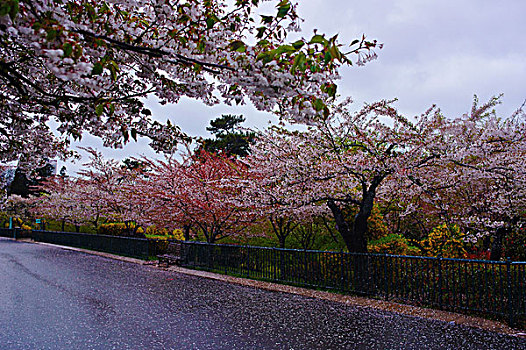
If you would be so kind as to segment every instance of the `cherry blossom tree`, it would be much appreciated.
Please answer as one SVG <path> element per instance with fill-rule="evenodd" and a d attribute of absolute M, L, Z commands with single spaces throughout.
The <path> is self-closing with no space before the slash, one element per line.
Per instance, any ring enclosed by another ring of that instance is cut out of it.
<path fill-rule="evenodd" d="M 149 202 L 146 200 L 139 184 L 144 174 L 144 169 L 141 167 L 128 167 L 113 159 L 105 159 L 100 152 L 89 148 L 84 149 L 90 153 L 90 160 L 79 173 L 86 183 L 82 190 L 83 196 L 83 201 L 93 207 L 100 208 L 102 216 L 107 220 L 121 222 L 125 223 L 127 230 L 133 235 L 138 235 L 138 229 L 148 221 Z"/>
<path fill-rule="evenodd" d="M 297 196 L 293 196 L 294 189 L 289 187 L 280 177 L 275 175 L 275 168 L 269 163 L 263 163 L 267 154 L 263 153 L 256 156 L 248 158 L 248 169 L 249 175 L 243 181 L 242 202 L 253 210 L 255 216 L 259 217 L 261 221 L 268 221 L 273 234 L 277 239 L 280 247 L 285 249 L 287 238 L 291 235 L 301 222 L 305 223 L 311 221 L 316 217 L 326 215 L 327 211 L 326 206 L 312 203 L 307 204 L 297 200 Z"/>
<path fill-rule="evenodd" d="M 476 97 L 471 111 L 461 117 L 449 120 L 443 118 L 438 120 L 434 142 L 427 145 L 430 153 L 440 155 L 423 167 L 415 168 L 396 185 L 405 205 L 405 215 L 411 216 L 424 208 L 428 223 L 435 226 L 439 223 L 445 223 L 451 227 L 455 225 L 461 227 L 466 241 L 474 243 L 483 237 L 492 238 L 491 259 L 498 260 L 501 256 L 503 239 L 515 227 L 523 222 L 526 208 L 526 193 L 524 189 L 526 184 L 526 122 L 524 112 L 520 109 L 509 118 L 498 118 L 494 108 L 499 102 L 499 98 L 494 98 L 481 106 Z"/>
<path fill-rule="evenodd" d="M 253 223 L 255 218 L 251 210 L 244 205 L 240 199 L 241 190 L 240 185 L 247 175 L 246 166 L 235 160 L 222 155 L 214 155 L 202 150 L 197 156 L 186 156 L 182 161 L 171 157 L 164 161 L 149 161 L 148 167 L 152 170 L 144 184 L 147 194 L 158 204 L 150 217 L 154 224 L 167 228 L 190 226 L 203 235 L 210 244 L 228 236 L 244 233 L 246 227 Z"/>
<path fill-rule="evenodd" d="M 6 161 L 37 154 L 49 159 L 58 154 L 64 156 L 72 155 L 68 149 L 71 139 L 79 140 L 85 132 L 103 138 L 105 146 L 120 147 L 131 139 L 143 136 L 150 138 L 152 147 L 158 151 L 172 151 L 175 144 L 185 137 L 177 126 L 157 121 L 143 105 L 143 98 L 154 95 L 161 104 L 177 103 L 182 96 L 199 99 L 210 106 L 221 102 L 242 104 L 249 100 L 260 110 L 278 112 L 282 116 L 305 121 L 315 115 L 329 113 L 326 101 L 335 97 L 339 66 L 351 64 L 352 57 L 359 65 L 373 58 L 376 41 L 368 41 L 363 37 L 352 42 L 350 48 L 343 48 L 336 38 L 318 34 L 289 43 L 287 34 L 300 30 L 296 6 L 288 0 L 276 1 L 275 14 L 258 15 L 259 0 L 236 0 L 231 6 L 220 0 L 147 0 L 109 0 L 103 1 L 81 0 L 12 0 L 0 2 L 0 89 L 1 93 L 0 146 L 1 160 Z M 49 127 L 54 123 L 60 135 L 55 135 Z"/>
<path fill-rule="evenodd" d="M 5 201 L 5 203 L 2 209 L 7 214 L 7 218 L 10 217 L 18 218 L 22 224 L 25 222 L 31 222 L 32 218 L 33 218 L 32 211 L 33 204 L 31 198 L 25 198 L 21 196 L 17 195 L 10 195 Z"/>
<path fill-rule="evenodd" d="M 337 229 L 350 252 L 365 252 L 367 248 L 366 235 L 368 227 L 367 221 L 371 214 L 374 202 L 388 196 L 386 184 L 393 178 L 407 175 L 411 169 L 423 167 L 440 154 L 430 153 L 426 145 L 432 141 L 440 116 L 431 109 L 412 122 L 397 113 L 390 101 L 383 101 L 371 104 L 354 113 L 350 112 L 348 108 L 350 101 L 346 100 L 333 108 L 335 114 L 314 121 L 307 131 L 288 131 L 284 129 L 274 128 L 262 134 L 252 151 L 251 168 L 265 168 L 269 178 L 279 183 L 280 189 L 285 194 L 280 196 L 299 205 L 324 204 L 331 211 Z"/>
<path fill-rule="evenodd" d="M 100 212 L 96 206 L 92 206 L 90 201 L 87 201 L 85 196 L 87 183 L 83 179 L 67 177 L 55 177 L 44 182 L 39 188 L 43 193 L 38 197 L 34 197 L 32 201 L 34 205 L 33 212 L 48 219 L 59 220 L 62 222 L 62 231 L 65 231 L 65 224 L 69 223 L 75 226 L 76 231 L 79 232 L 81 226 L 90 223 L 94 223 L 95 227 L 100 216 Z"/>
<path fill-rule="evenodd" d="M 323 203 L 330 209 L 339 232 L 350 251 L 366 252 L 367 224 L 374 202 L 401 203 L 399 217 L 426 210 L 425 224 L 430 230 L 443 223 L 460 226 L 466 239 L 473 242 L 487 234 L 493 235 L 495 258 L 499 253 L 502 239 L 512 226 L 523 220 L 524 206 L 524 162 L 526 150 L 524 114 L 521 109 L 510 118 L 498 118 L 493 110 L 498 102 L 498 97 L 481 106 L 476 99 L 471 113 L 452 119 L 445 118 L 438 108 L 433 107 L 411 121 L 398 114 L 389 101 L 383 101 L 366 106 L 357 112 L 351 113 L 346 102 L 334 107 L 338 114 L 314 121 L 308 131 L 290 131 L 274 128 L 260 135 L 249 162 L 251 169 L 265 169 L 268 179 L 280 185 L 271 191 L 296 206 Z"/>

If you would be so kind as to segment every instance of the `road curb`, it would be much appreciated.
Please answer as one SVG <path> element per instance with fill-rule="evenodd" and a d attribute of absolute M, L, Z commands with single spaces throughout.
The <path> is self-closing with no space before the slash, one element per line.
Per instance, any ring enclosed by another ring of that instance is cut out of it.
<path fill-rule="evenodd" d="M 460 325 L 513 336 L 517 337 L 526 338 L 526 333 L 520 330 L 512 328 L 503 323 L 497 321 L 445 311 L 414 306 L 381 300 L 340 294 L 262 281 L 248 279 L 214 273 L 206 271 L 189 269 L 177 266 L 172 266 L 168 268 L 158 267 L 155 261 L 149 261 L 79 248 L 59 245 L 49 243 L 28 241 L 24 239 L 24 242 L 32 243 L 85 253 L 134 264 L 145 265 L 162 270 L 175 272 L 198 277 L 216 280 L 261 289 L 272 291 L 299 295 L 312 298 L 336 302 L 351 306 L 371 308 L 378 310 L 391 312 L 403 315 L 422 318 L 442 321 L 447 323 Z"/>

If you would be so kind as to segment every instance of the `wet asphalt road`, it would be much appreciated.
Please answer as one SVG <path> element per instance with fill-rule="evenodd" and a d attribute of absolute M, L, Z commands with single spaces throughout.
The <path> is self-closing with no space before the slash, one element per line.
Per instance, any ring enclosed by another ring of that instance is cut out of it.
<path fill-rule="evenodd" d="M 526 349 L 526 340 L 461 326 L 369 309 L 346 306 L 342 304 L 299 296 L 267 291 L 210 280 L 51 247 L 0 239 L 0 349 L 271 349 Z"/>

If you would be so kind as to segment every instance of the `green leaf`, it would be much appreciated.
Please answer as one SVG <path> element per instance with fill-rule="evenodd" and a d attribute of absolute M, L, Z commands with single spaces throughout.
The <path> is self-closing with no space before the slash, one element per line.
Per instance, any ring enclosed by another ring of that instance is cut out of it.
<path fill-rule="evenodd" d="M 268 52 L 263 52 L 257 55 L 256 59 L 258 61 L 262 60 L 265 64 L 273 60 L 274 56 L 274 52 L 272 51 L 266 51 Z"/>
<path fill-rule="evenodd" d="M 305 44 L 303 40 L 299 40 L 295 42 L 291 45 L 297 50 L 301 49 L 304 45 Z"/>
<path fill-rule="evenodd" d="M 228 46 L 228 48 L 232 51 L 244 52 L 246 50 L 246 46 L 245 43 L 239 40 L 234 40 L 236 41 L 232 41 Z"/>
<path fill-rule="evenodd" d="M 53 41 L 57 36 L 58 32 L 54 29 L 51 29 L 47 31 L 47 38 L 46 36 L 47 41 Z"/>
<path fill-rule="evenodd" d="M 325 54 L 324 59 L 324 63 L 327 64 L 332 60 L 332 56 L 330 52 L 328 50 Z"/>
<path fill-rule="evenodd" d="M 261 15 L 261 22 L 265 24 L 271 24 L 274 19 L 274 17 L 265 15 Z"/>
<path fill-rule="evenodd" d="M 331 97 L 334 97 L 336 94 L 337 89 L 337 85 L 332 83 L 327 83 L 329 84 L 324 85 L 322 89 L 325 92 Z"/>
<path fill-rule="evenodd" d="M 261 26 L 263 27 L 258 27 L 257 30 L 256 38 L 262 38 L 267 28 L 268 27 Z"/>
<path fill-rule="evenodd" d="M 220 21 L 216 15 L 214 14 L 212 14 L 208 16 L 206 20 L 207 28 L 207 29 L 211 29 L 216 23 Z"/>
<path fill-rule="evenodd" d="M 360 40 L 356 39 L 351 42 L 350 46 L 352 46 L 360 42 Z"/>
<path fill-rule="evenodd" d="M 283 0 L 277 5 L 278 11 L 277 16 L 278 18 L 282 18 L 286 16 L 289 11 L 291 7 L 291 5 L 289 1 L 287 0 Z"/>
<path fill-rule="evenodd" d="M 275 55 L 277 55 L 278 56 L 284 53 L 292 53 L 296 51 L 296 49 L 291 45 L 282 45 L 275 49 Z"/>
<path fill-rule="evenodd" d="M 112 65 L 110 65 L 109 68 L 111 75 L 111 77 L 112 81 L 116 81 L 117 79 L 117 69 Z"/>
<path fill-rule="evenodd" d="M 294 62 L 291 71 L 294 74 L 297 69 L 299 69 L 304 72 L 305 68 L 306 57 L 305 54 L 302 52 L 301 52 L 295 57 Z"/>
<path fill-rule="evenodd" d="M 98 75 L 102 73 L 103 71 L 103 67 L 101 63 L 100 62 L 96 62 L 93 67 L 91 75 Z"/>
<path fill-rule="evenodd" d="M 179 36 L 178 39 L 183 45 L 186 45 L 188 43 L 188 39 L 187 38 L 183 36 Z"/>
<path fill-rule="evenodd" d="M 63 49 L 64 53 L 64 57 L 70 57 L 72 55 L 73 51 L 73 45 L 72 47 L 71 43 L 66 42 L 65 44 L 64 42 Z"/>
<path fill-rule="evenodd" d="M 97 105 L 95 109 L 96 114 L 99 118 L 101 116 L 104 110 L 104 106 L 101 102 L 101 104 Z"/>
<path fill-rule="evenodd" d="M 320 111 L 325 107 L 326 107 L 322 100 L 317 98 L 317 100 L 316 98 L 312 104 L 313 106 L 316 111 Z"/>
<path fill-rule="evenodd" d="M 310 43 L 313 44 L 321 44 L 326 45 L 328 42 L 322 35 L 316 34 L 311 39 Z"/>
<path fill-rule="evenodd" d="M 329 46 L 329 51 L 331 54 L 332 58 L 333 58 L 337 59 L 341 61 L 341 54 L 339 50 L 336 46 L 331 46 L 330 48 Z"/>
<path fill-rule="evenodd" d="M 206 48 L 205 42 L 203 41 L 199 41 L 198 45 L 197 46 L 198 51 L 202 53 L 204 53 Z"/>
<path fill-rule="evenodd" d="M 258 40 L 257 46 L 269 46 L 267 45 L 271 43 L 267 40 L 260 40 L 259 42 Z"/>

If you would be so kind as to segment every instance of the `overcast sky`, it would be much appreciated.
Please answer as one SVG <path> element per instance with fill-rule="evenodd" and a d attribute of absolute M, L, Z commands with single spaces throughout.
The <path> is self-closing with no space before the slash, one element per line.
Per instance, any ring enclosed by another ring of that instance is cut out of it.
<path fill-rule="evenodd" d="M 374 0 L 362 1 L 340 0 L 300 0 L 298 11 L 305 20 L 302 25 L 304 37 L 310 37 L 314 28 L 329 35 L 338 34 L 340 41 L 349 43 L 363 34 L 384 44 L 384 48 L 377 51 L 379 58 L 362 67 L 343 68 L 339 88 L 339 94 L 353 97 L 357 108 L 368 102 L 384 99 L 398 98 L 396 105 L 403 114 L 410 116 L 420 114 L 432 105 L 437 104 L 446 116 L 453 117 L 467 112 L 471 106 L 473 95 L 478 95 L 481 101 L 486 101 L 492 96 L 503 93 L 502 104 L 497 110 L 503 117 L 508 116 L 521 105 L 526 98 L 526 20 L 526 0 Z M 224 113 L 243 114 L 247 120 L 247 126 L 264 128 L 274 116 L 254 110 L 251 106 L 238 107 L 220 106 L 208 107 L 196 101 L 183 99 L 178 105 L 160 106 L 152 100 L 147 103 L 159 120 L 169 119 L 191 135 L 209 136 L 205 129 L 209 122 Z M 143 140 L 129 145 L 122 150 L 104 150 L 106 156 L 121 159 L 131 156 L 154 155 L 148 149 L 147 142 Z M 82 144 L 102 149 L 101 142 L 86 136 Z M 68 172 L 73 172 L 78 166 L 68 165 Z"/>

